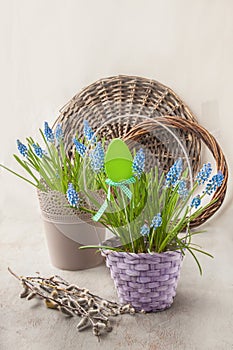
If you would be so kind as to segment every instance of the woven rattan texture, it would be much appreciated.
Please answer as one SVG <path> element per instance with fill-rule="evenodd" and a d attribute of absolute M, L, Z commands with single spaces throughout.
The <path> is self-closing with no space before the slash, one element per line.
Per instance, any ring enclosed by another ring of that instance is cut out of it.
<path fill-rule="evenodd" d="M 103 255 L 106 256 L 106 264 L 109 268 L 121 303 L 129 303 L 138 310 L 144 310 L 147 312 L 152 312 L 164 310 L 172 305 L 175 295 L 182 262 L 183 258 L 181 253 L 176 251 L 166 252 L 158 254 L 141 253 L 139 254 L 122 252 L 108 251 L 103 251 Z"/>
<path fill-rule="evenodd" d="M 74 96 L 63 108 L 60 115 L 54 125 L 61 124 L 64 131 L 65 142 L 68 152 L 72 157 L 73 147 L 73 138 L 77 133 L 80 138 L 83 133 L 83 120 L 86 119 L 95 131 L 101 128 L 98 133 L 100 137 L 104 137 L 108 140 L 113 138 L 124 137 L 131 128 L 143 120 L 141 116 L 152 118 L 165 115 L 176 116 L 179 118 L 195 121 L 195 117 L 186 105 L 176 94 L 172 89 L 156 81 L 140 77 L 120 75 L 99 80 L 90 85 Z M 189 132 L 180 132 L 179 138 L 187 145 L 187 150 L 195 173 L 199 165 L 200 155 L 200 143 L 199 139 L 195 137 L 191 137 Z M 151 140 L 147 140 L 149 147 L 155 149 L 160 156 L 158 157 L 166 170 L 174 161 L 172 156 L 156 137 Z M 166 132 L 163 138 L 166 139 Z M 114 117 L 114 121 L 110 120 Z"/>
<path fill-rule="evenodd" d="M 215 201 L 210 205 L 197 217 L 191 222 L 190 227 L 197 227 L 206 222 L 221 206 L 224 200 L 226 194 L 228 177 L 228 168 L 226 160 L 222 150 L 220 146 L 214 137 L 204 128 L 198 124 L 194 122 L 177 118 L 167 116 L 167 117 L 158 118 L 157 120 L 168 127 L 172 130 L 183 130 L 190 133 L 195 136 L 209 149 L 213 156 L 215 160 L 216 164 L 216 168 L 222 172 L 224 176 L 224 180 L 222 186 L 217 189 L 212 198 Z M 155 129 L 159 128 L 159 126 L 154 120 L 143 122 L 132 128 L 130 132 L 125 136 L 125 140 L 129 143 L 133 141 L 143 139 Z"/>

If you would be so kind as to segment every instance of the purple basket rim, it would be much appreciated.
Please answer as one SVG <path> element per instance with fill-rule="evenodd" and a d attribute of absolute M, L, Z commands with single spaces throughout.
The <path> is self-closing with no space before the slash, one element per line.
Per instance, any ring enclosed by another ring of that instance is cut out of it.
<path fill-rule="evenodd" d="M 159 253 L 158 252 L 144 253 L 123 252 L 120 252 L 112 250 L 105 249 L 101 249 L 103 255 L 107 256 L 108 255 L 112 255 L 118 257 L 128 257 L 129 259 L 136 258 L 142 258 L 151 259 L 165 257 L 173 257 L 178 255 L 182 256 L 183 254 L 181 250 L 167 251 Z"/>

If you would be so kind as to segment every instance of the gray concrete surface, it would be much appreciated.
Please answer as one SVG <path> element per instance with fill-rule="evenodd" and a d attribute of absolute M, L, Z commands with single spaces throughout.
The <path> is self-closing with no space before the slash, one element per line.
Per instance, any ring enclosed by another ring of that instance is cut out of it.
<path fill-rule="evenodd" d="M 209 232 L 203 234 L 195 240 L 214 255 L 214 259 L 202 256 L 200 258 L 204 272 L 202 278 L 191 256 L 186 256 L 183 266 L 176 296 L 173 306 L 168 310 L 158 313 L 132 316 L 124 315 L 114 319 L 115 324 L 112 332 L 105 337 L 98 343 L 96 338 L 89 331 L 77 333 L 76 326 L 77 322 L 74 318 L 68 319 L 58 312 L 47 309 L 35 300 L 27 301 L 18 298 L 20 290 L 20 285 L 7 271 L 8 265 L 19 274 L 31 275 L 38 271 L 45 276 L 49 276 L 55 273 L 59 274 L 69 281 L 88 288 L 92 291 L 104 297 L 111 299 L 118 299 L 108 270 L 104 265 L 88 270 L 74 272 L 66 271 L 60 271 L 50 265 L 44 238 L 42 223 L 39 216 L 35 215 L 25 221 L 2 215 L 1 219 L 0 292 L 0 350 L 21 350 L 104 349 L 135 349 L 162 350 L 233 350 L 233 275 L 232 271 L 233 261 L 233 243 L 231 207 L 224 213 L 203 227 Z"/>

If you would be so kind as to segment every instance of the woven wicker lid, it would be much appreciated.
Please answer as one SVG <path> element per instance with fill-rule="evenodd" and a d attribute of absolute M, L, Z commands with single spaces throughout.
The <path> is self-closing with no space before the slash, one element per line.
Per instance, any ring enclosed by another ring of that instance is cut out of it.
<path fill-rule="evenodd" d="M 87 120 L 94 131 L 100 128 L 99 137 L 105 137 L 105 139 L 122 138 L 128 133 L 130 129 L 142 121 L 141 116 L 152 118 L 167 115 L 192 121 L 196 121 L 195 117 L 188 107 L 178 96 L 172 89 L 155 80 L 134 76 L 120 75 L 101 79 L 88 86 L 78 93 L 61 109 L 60 114 L 55 122 L 54 127 L 59 123 L 62 127 L 64 132 L 64 140 L 68 152 L 72 157 L 73 141 L 72 141 L 75 134 L 82 138 L 83 128 L 83 119 Z M 195 174 L 200 162 L 201 143 L 198 137 L 194 136 L 188 131 L 181 131 L 179 137 L 186 145 L 193 169 Z M 175 161 L 168 155 L 167 157 L 162 149 L 165 169 L 170 166 Z M 159 149 L 160 145 L 153 140 L 148 140 L 152 147 Z M 111 121 L 114 117 L 114 122 Z"/>

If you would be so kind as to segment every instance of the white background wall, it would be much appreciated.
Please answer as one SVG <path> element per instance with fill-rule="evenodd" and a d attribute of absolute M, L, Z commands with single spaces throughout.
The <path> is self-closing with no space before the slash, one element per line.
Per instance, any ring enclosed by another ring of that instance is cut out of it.
<path fill-rule="evenodd" d="M 84 0 L 0 0 L 0 83 L 1 111 L 0 162 L 17 169 L 12 155 L 16 150 L 15 141 L 18 137 L 23 141 L 26 136 L 38 136 L 38 128 L 42 126 L 45 119 L 51 123 L 55 120 L 61 107 L 76 93 L 82 88 L 100 78 L 119 74 L 138 75 L 158 80 L 176 91 L 195 113 L 200 123 L 213 133 L 222 146 L 231 168 L 233 164 L 232 139 L 233 114 L 232 110 L 233 52 L 233 1 L 229 0 L 114 0 Z M 0 169 L 0 184 L 1 188 L 0 207 L 1 211 L 0 219 L 18 219 L 23 215 L 32 219 L 38 217 L 36 196 L 33 188 Z M 227 199 L 218 217 L 224 222 L 225 213 L 230 218 L 232 189 L 232 183 L 230 179 Z"/>

